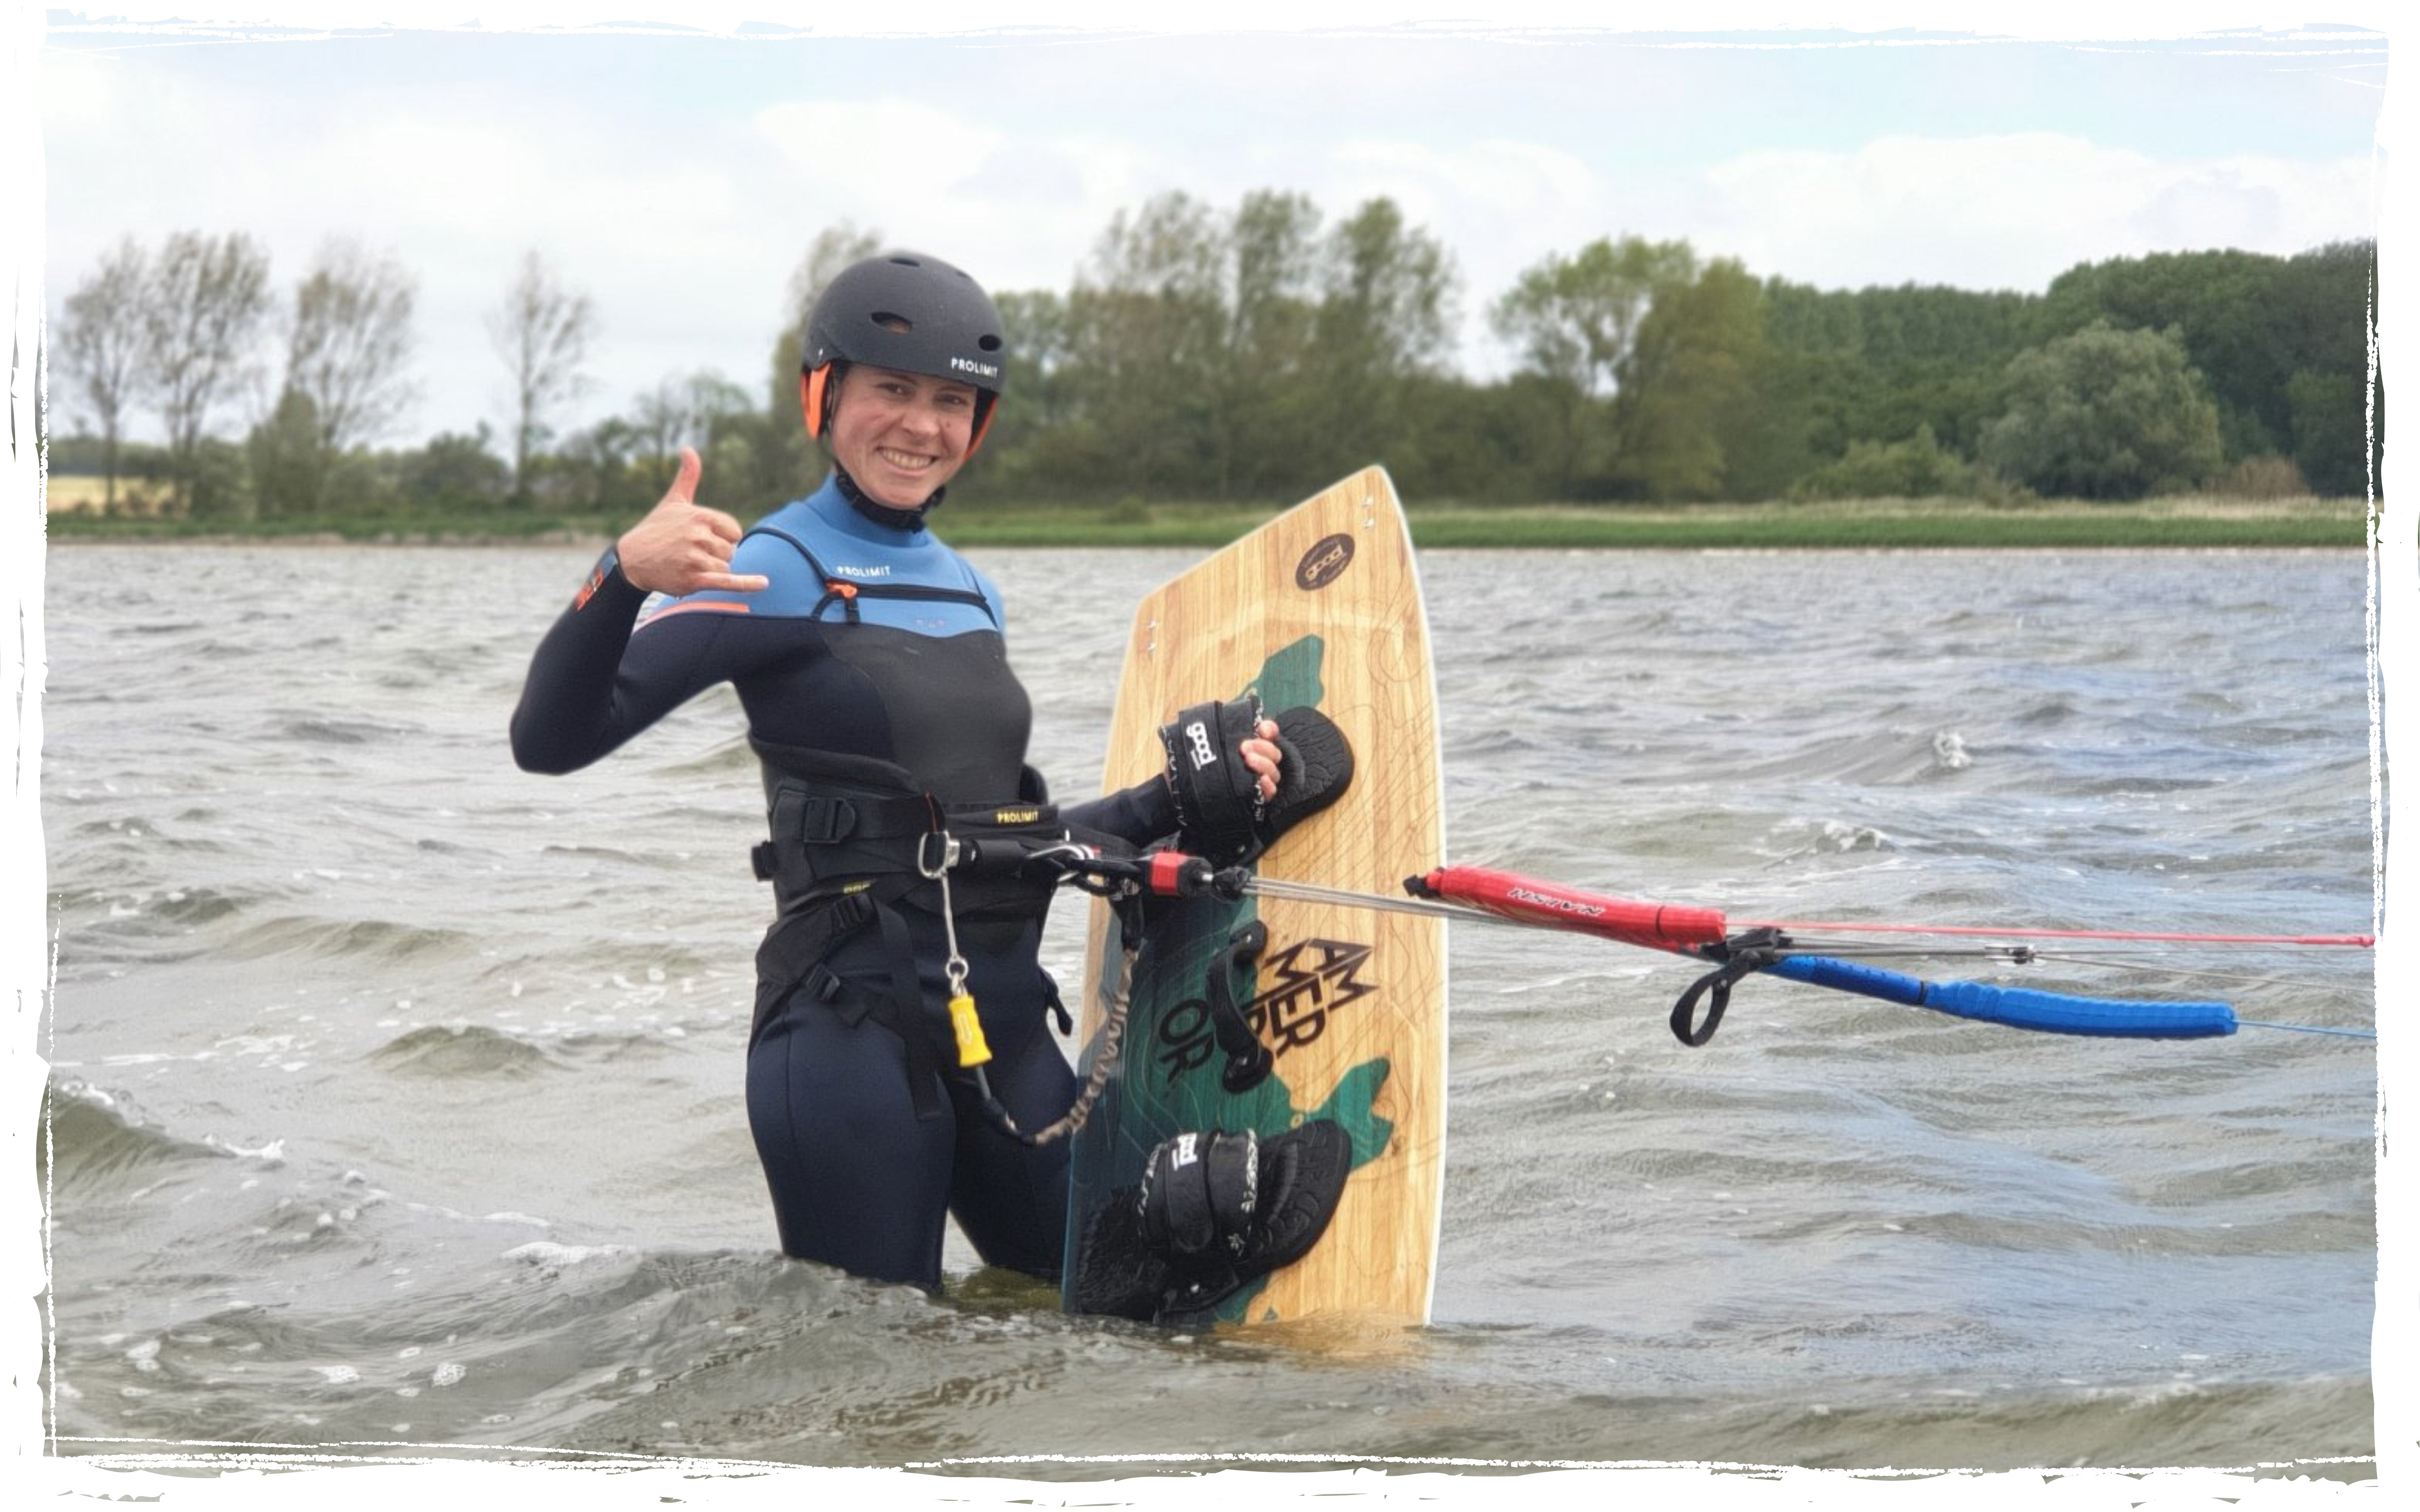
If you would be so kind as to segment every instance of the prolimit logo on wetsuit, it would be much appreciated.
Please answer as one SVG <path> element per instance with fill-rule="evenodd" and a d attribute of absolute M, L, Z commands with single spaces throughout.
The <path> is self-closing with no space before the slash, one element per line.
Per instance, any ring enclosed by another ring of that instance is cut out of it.
<path fill-rule="evenodd" d="M 1313 938 L 1288 947 L 1266 957 L 1266 970 L 1274 983 L 1244 1007 L 1244 1020 L 1277 1057 L 1319 1039 L 1334 1011 L 1378 989 L 1357 976 L 1373 953 L 1370 945 Z M 1158 1032 L 1162 1046 L 1158 1058 L 1169 1083 L 1210 1059 L 1218 1048 L 1208 1002 L 1195 997 L 1178 1004 L 1161 1022 Z"/>

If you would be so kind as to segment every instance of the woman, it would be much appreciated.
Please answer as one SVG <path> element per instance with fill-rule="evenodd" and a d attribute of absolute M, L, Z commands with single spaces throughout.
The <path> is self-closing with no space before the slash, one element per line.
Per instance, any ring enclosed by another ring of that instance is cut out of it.
<path fill-rule="evenodd" d="M 982 1115 L 978 1091 L 952 1070 L 945 1001 L 970 995 L 992 1055 L 987 1089 L 1020 1129 L 1046 1126 L 1069 1107 L 1076 1078 L 1043 1025 L 1046 1009 L 1066 1019 L 1037 954 L 1051 878 L 947 873 L 932 842 L 943 812 L 953 832 L 1089 830 L 1140 846 L 1180 832 L 1179 803 L 1160 779 L 1057 814 L 1025 759 L 1032 707 L 1006 659 L 998 589 L 927 530 L 927 516 L 980 442 L 1001 391 L 1006 347 L 993 303 L 967 274 L 932 257 L 895 253 L 852 265 L 819 297 L 806 327 L 800 393 L 806 429 L 829 447 L 834 469 L 823 486 L 743 532 L 733 517 L 695 502 L 701 464 L 688 450 L 666 497 L 608 551 L 538 649 L 511 730 L 515 759 L 529 771 L 567 772 L 597 760 L 685 700 L 721 680 L 736 686 L 766 771 L 772 838 L 755 853 L 759 874 L 774 882 L 781 915 L 763 944 L 747 1073 L 748 1112 L 787 1254 L 938 1289 L 945 1211 L 987 1262 L 1051 1278 L 1061 1271 L 1067 1202 L 1066 1144 L 1034 1147 L 1007 1136 Z M 1280 795 L 1279 727 L 1230 704 L 1220 725 L 1224 779 L 1248 802 Z M 637 625 L 651 593 L 672 600 Z M 1316 795 L 1286 794 L 1306 813 Z"/>

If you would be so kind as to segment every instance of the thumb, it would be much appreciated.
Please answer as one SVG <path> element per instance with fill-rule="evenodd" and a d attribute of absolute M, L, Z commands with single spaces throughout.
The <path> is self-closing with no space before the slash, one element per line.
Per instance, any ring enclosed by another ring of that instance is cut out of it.
<path fill-rule="evenodd" d="M 675 477 L 665 497 L 693 502 L 702 472 L 702 464 L 696 450 L 685 445 L 681 450 Z"/>

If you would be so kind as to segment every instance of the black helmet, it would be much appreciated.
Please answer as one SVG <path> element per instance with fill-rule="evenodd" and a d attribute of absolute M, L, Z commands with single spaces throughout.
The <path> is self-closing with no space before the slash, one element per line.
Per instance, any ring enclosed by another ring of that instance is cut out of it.
<path fill-rule="evenodd" d="M 972 440 L 979 444 L 1004 380 L 1005 347 L 1000 316 L 990 299 L 968 273 L 939 259 L 911 252 L 891 252 L 855 263 L 837 275 L 819 296 L 805 325 L 801 363 L 801 406 L 809 435 L 820 437 L 825 429 L 833 363 L 861 363 L 962 382 L 978 390 Z"/>

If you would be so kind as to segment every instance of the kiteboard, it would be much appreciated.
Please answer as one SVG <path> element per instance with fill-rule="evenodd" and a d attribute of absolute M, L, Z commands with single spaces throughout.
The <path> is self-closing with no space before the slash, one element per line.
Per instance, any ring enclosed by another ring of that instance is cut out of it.
<path fill-rule="evenodd" d="M 1107 1204 L 1132 1201 L 1151 1149 L 1182 1132 L 1252 1130 L 1264 1141 L 1316 1119 L 1339 1123 L 1352 1138 L 1351 1170 L 1326 1231 L 1306 1255 L 1217 1304 L 1219 1323 L 1257 1325 L 1332 1314 L 1420 1325 L 1431 1316 L 1446 1133 L 1446 964 L 1442 919 L 1249 894 L 1156 902 L 1127 975 L 1125 931 L 1114 909 L 1094 904 L 1079 1035 L 1086 1077 L 1114 1055 L 1099 1101 L 1073 1137 L 1067 1303 L 1075 1308 L 1085 1242 Z M 1441 775 L 1428 631 L 1408 531 L 1386 471 L 1373 466 L 1287 511 L 1145 597 L 1135 615 L 1111 734 L 1105 792 L 1147 780 L 1168 760 L 1156 732 L 1185 707 L 1257 692 L 1268 713 L 1316 706 L 1350 741 L 1356 771 L 1342 797 L 1281 836 L 1255 863 L 1257 876 L 1399 896 L 1405 877 L 1429 872 L 1443 857 Z M 1213 972 L 1230 973 L 1226 989 L 1270 1056 L 1268 1075 L 1243 1092 L 1230 1091 L 1212 1021 Z M 1255 919 L 1267 931 L 1256 957 L 1239 968 L 1230 944 Z M 1118 1033 L 1106 1035 L 1124 980 L 1127 1009 Z"/>

